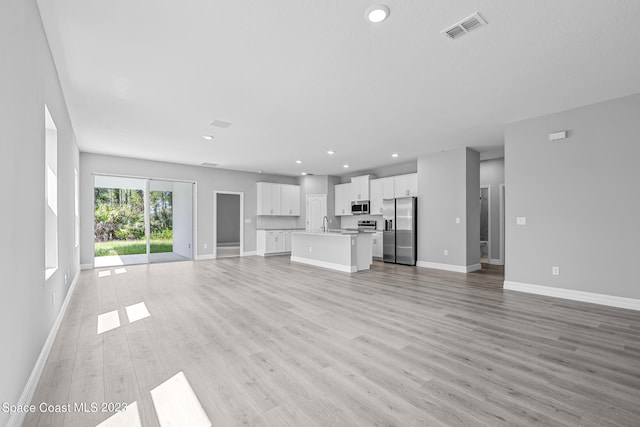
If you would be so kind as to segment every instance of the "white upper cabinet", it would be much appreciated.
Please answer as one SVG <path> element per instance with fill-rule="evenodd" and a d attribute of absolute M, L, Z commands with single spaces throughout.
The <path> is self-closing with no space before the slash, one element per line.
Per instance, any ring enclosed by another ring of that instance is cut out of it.
<path fill-rule="evenodd" d="M 351 178 L 351 201 L 361 201 L 370 200 L 370 191 L 369 187 L 370 179 L 370 175 L 360 176 Z"/>
<path fill-rule="evenodd" d="M 351 215 L 351 196 L 352 192 L 351 188 L 352 184 L 350 183 L 346 183 L 342 184 L 338 184 L 334 186 L 335 193 L 334 215 L 339 216 Z"/>
<path fill-rule="evenodd" d="M 371 180 L 370 185 L 370 213 L 373 215 L 381 214 L 383 207 L 382 200 L 383 202 L 383 179 L 379 179 Z"/>
<path fill-rule="evenodd" d="M 417 174 L 416 173 L 412 174 L 400 175 L 394 177 L 394 193 L 396 198 L 401 197 L 408 197 L 412 196 L 417 197 Z"/>
<path fill-rule="evenodd" d="M 257 215 L 281 215 L 281 189 L 280 184 L 264 182 L 257 182 Z"/>
<path fill-rule="evenodd" d="M 394 185 L 394 177 L 388 177 L 386 178 L 375 179 L 370 181 L 370 213 L 373 215 L 378 215 L 383 213 L 383 200 L 395 198 Z"/>
<path fill-rule="evenodd" d="M 300 186 L 296 185 L 287 185 L 283 184 L 281 187 L 281 214 L 291 216 L 300 216 Z"/>
<path fill-rule="evenodd" d="M 291 185 L 263 182 L 257 182 L 257 215 L 297 216 L 300 216 L 300 187 L 296 185 Z"/>

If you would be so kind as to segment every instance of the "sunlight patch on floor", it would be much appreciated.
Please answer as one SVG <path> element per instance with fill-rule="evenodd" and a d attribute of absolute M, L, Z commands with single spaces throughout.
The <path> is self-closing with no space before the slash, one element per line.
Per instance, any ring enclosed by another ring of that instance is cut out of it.
<path fill-rule="evenodd" d="M 127 315 L 130 324 L 136 321 L 151 316 L 144 302 L 132 305 L 125 308 Z"/>
<path fill-rule="evenodd" d="M 97 334 L 99 335 L 110 330 L 120 327 L 120 321 L 118 313 L 118 309 L 110 312 L 105 313 L 98 316 L 97 330 Z"/>
<path fill-rule="evenodd" d="M 183 372 L 182 371 L 152 390 L 151 393 L 153 401 L 158 417 L 159 422 L 162 427 L 177 426 L 204 427 L 208 427 L 212 425 L 190 384 Z"/>
<path fill-rule="evenodd" d="M 95 427 L 142 427 L 137 402 L 134 402 L 126 407 L 126 410 L 118 412 L 101 423 Z"/>

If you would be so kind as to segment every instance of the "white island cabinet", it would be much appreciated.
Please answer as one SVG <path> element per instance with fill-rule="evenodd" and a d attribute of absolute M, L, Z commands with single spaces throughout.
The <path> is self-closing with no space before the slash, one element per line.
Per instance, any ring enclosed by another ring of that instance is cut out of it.
<path fill-rule="evenodd" d="M 292 232 L 291 261 L 352 273 L 370 268 L 372 263 L 372 238 L 371 233 L 356 233 Z"/>

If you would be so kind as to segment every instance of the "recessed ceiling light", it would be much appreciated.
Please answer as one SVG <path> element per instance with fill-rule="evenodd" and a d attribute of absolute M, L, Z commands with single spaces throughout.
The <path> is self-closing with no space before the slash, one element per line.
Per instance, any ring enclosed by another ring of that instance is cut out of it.
<path fill-rule="evenodd" d="M 328 149 L 327 154 L 332 155 L 336 154 L 335 153 L 335 151 L 333 150 L 329 150 Z"/>
<path fill-rule="evenodd" d="M 303 175 L 303 176 L 308 174 L 306 172 L 302 172 L 301 175 Z"/>
<path fill-rule="evenodd" d="M 344 164 L 343 167 L 345 168 L 349 168 L 349 165 L 348 164 Z"/>
<path fill-rule="evenodd" d="M 400 155 L 397 153 L 393 153 L 391 156 L 395 158 L 396 158 Z"/>
<path fill-rule="evenodd" d="M 262 174 L 264 172 L 260 170 L 261 171 L 257 171 L 258 174 Z"/>
<path fill-rule="evenodd" d="M 210 135 L 203 135 L 202 137 L 206 140 L 213 140 L 214 138 L 214 136 Z"/>
<path fill-rule="evenodd" d="M 390 11 L 388 7 L 384 5 L 375 5 L 370 7 L 365 11 L 365 15 L 368 20 L 373 23 L 379 23 L 383 21 L 390 15 Z"/>
<path fill-rule="evenodd" d="M 297 165 L 298 164 L 302 164 L 302 160 L 296 160 Z"/>

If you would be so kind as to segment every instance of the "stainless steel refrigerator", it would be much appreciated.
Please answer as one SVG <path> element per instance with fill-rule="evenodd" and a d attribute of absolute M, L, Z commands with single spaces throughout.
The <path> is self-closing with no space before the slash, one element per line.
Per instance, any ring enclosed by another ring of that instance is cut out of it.
<path fill-rule="evenodd" d="M 405 198 L 388 199 L 384 199 L 383 204 L 384 232 L 383 230 L 383 259 L 385 262 L 409 265 L 416 265 L 417 253 L 417 235 L 416 231 L 417 219 L 417 199 L 414 197 L 403 197 Z"/>

